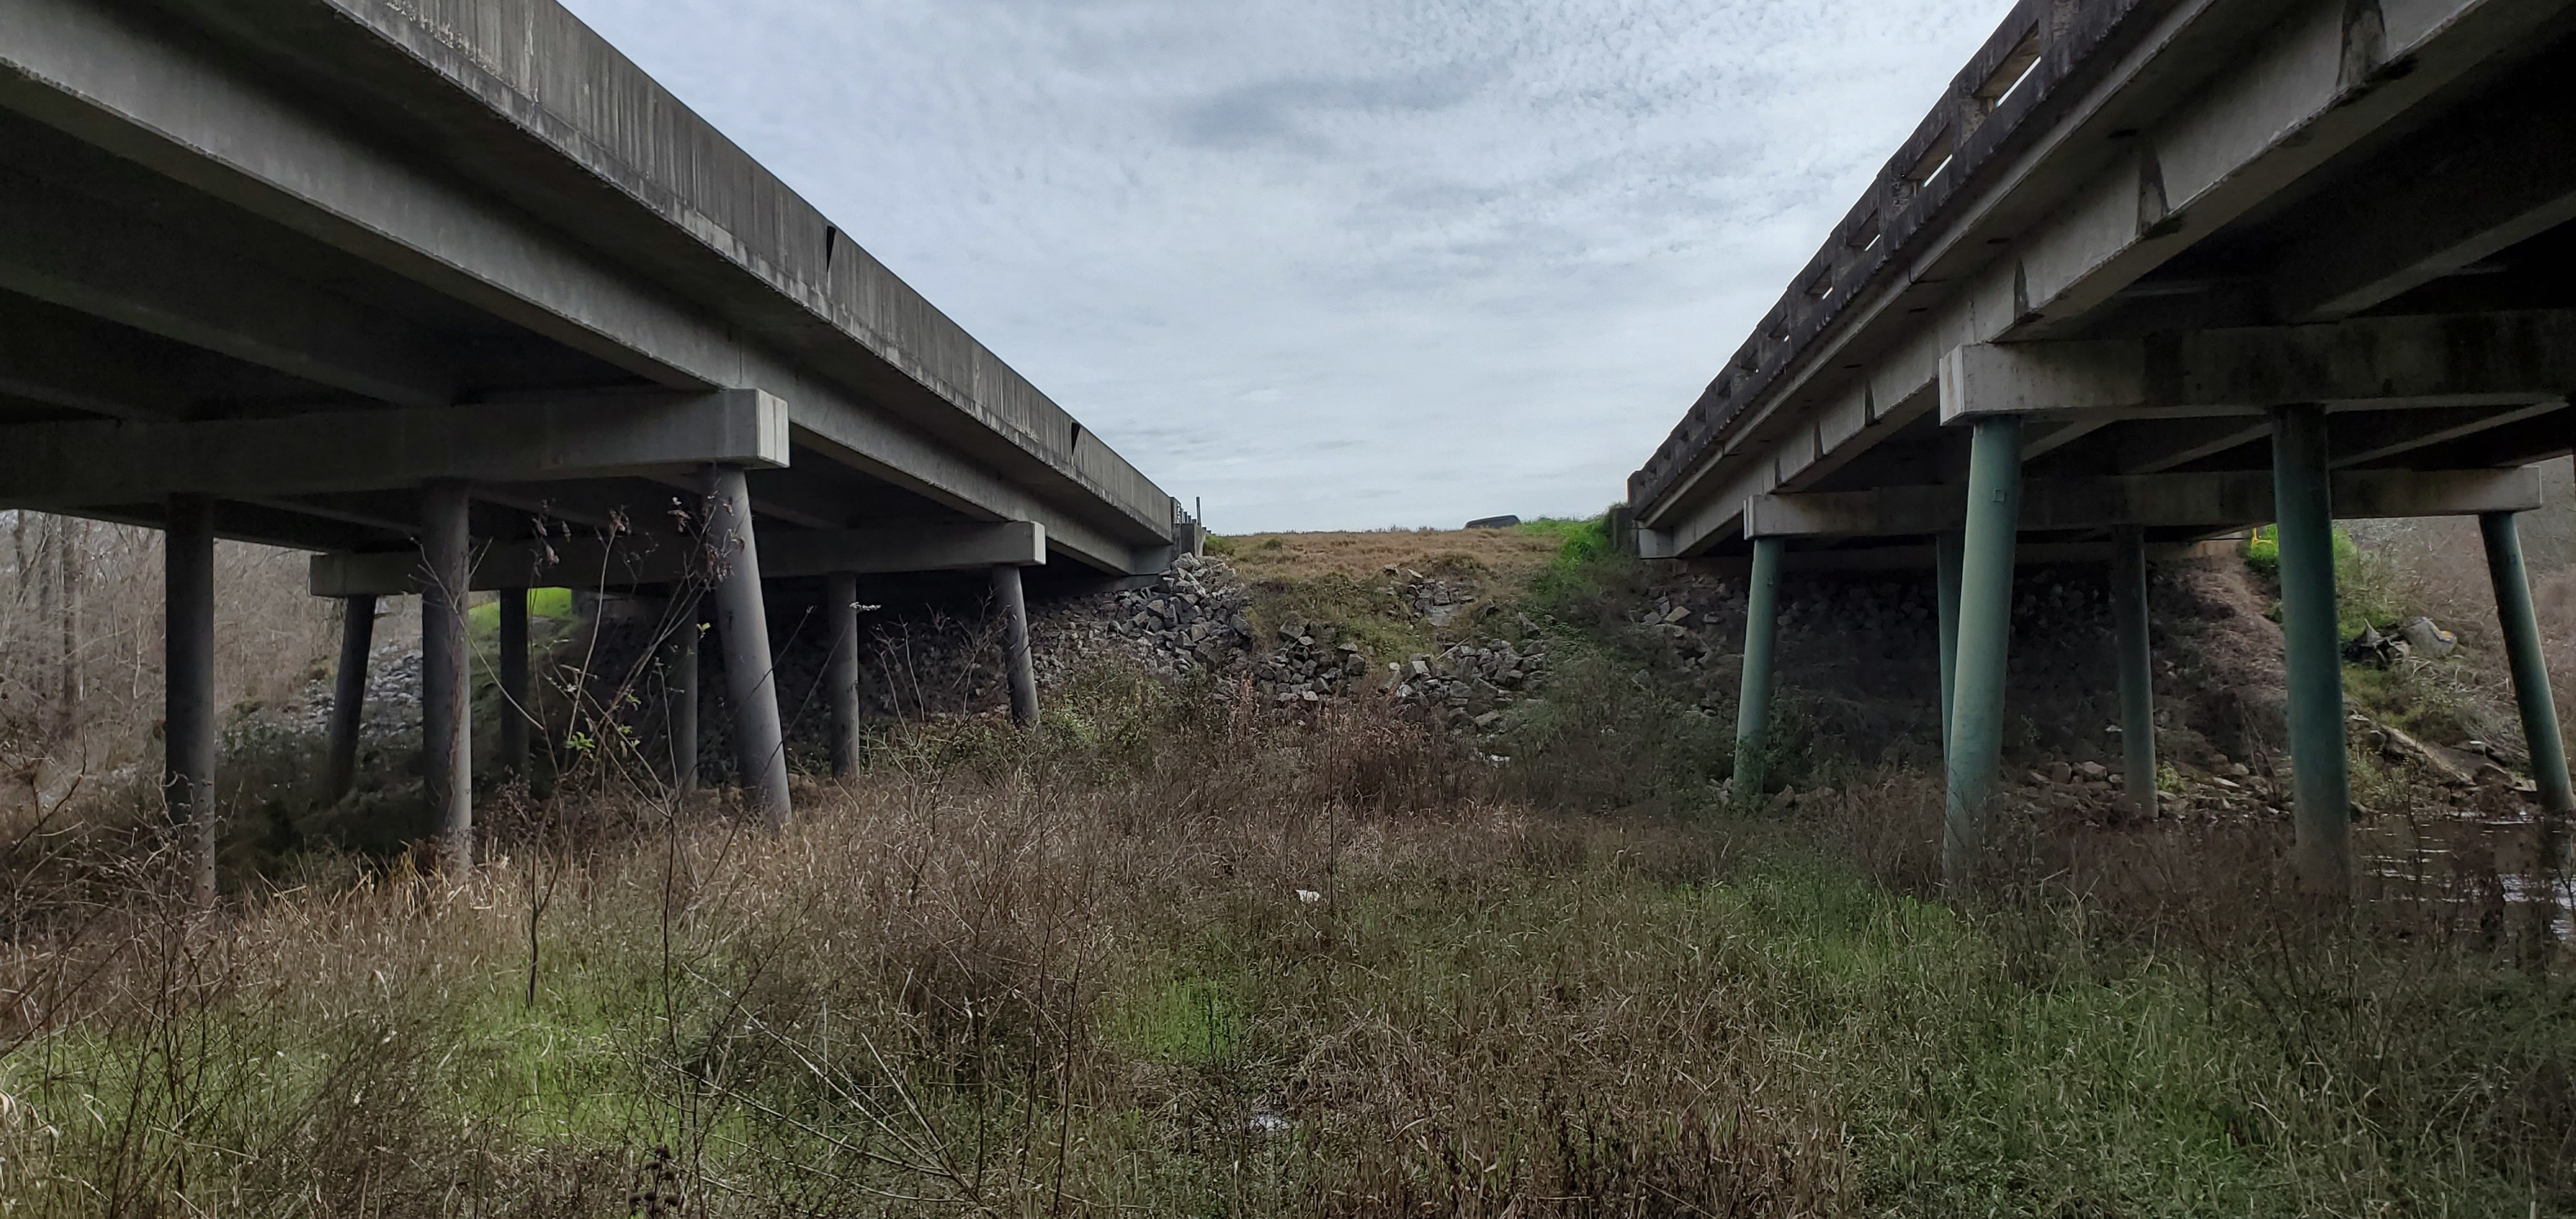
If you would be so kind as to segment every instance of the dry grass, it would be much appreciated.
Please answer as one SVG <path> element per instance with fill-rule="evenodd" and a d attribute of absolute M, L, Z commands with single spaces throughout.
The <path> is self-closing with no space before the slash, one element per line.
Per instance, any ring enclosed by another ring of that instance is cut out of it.
<path fill-rule="evenodd" d="M 1334 574 L 1360 580 L 1377 579 L 1388 565 L 1407 567 L 1430 574 L 1435 568 L 1457 565 L 1461 559 L 1505 581 L 1520 583 L 1548 565 L 1558 553 L 1561 539 L 1553 535 L 1521 528 L 1481 530 L 1395 530 L 1358 532 L 1255 534 L 1218 539 L 1214 545 L 1246 580 L 1303 581 Z"/>
<path fill-rule="evenodd" d="M 1924 775 L 1845 764 L 1836 788 L 1762 818 L 1707 819 L 1729 727 L 1619 623 L 1641 584 L 1613 565 L 1550 577 L 1567 669 L 1497 762 L 1364 703 L 1286 723 L 1238 695 L 1094 669 L 1054 690 L 1037 733 L 964 716 L 890 730 L 855 783 L 802 785 L 799 824 L 772 836 L 717 802 L 678 803 L 604 775 L 544 803 L 507 791 L 488 804 L 494 863 L 465 886 L 308 844 L 217 914 L 195 914 L 149 807 L 0 841 L 0 1215 L 156 1216 L 1182 1214 L 1318 1216 L 2576 1214 L 2576 988 L 2554 943 L 2495 919 L 2502 878 L 2373 895 L 2350 912 L 2313 910 L 2279 884 L 2283 826 L 2105 828 L 2010 811 L 1998 818 L 1992 895 L 1948 905 L 1928 901 L 1939 801 Z"/>
<path fill-rule="evenodd" d="M 801 823 L 772 837 L 714 811 L 595 796 L 523 822 L 471 886 L 311 856 L 300 880 L 214 919 L 191 915 L 144 833 L 55 863 L 53 887 L 8 890 L 12 946 L 0 966 L 0 1195 L 17 1215 L 806 1215 L 1016 1214 L 1599 1215 L 2527 1213 L 2573 1206 L 2568 982 L 2480 946 L 2475 917 L 2397 918 L 2417 939 L 2306 914 L 2274 888 L 2272 832 L 2220 843 L 2004 821 L 1997 904 L 1957 910 L 1903 896 L 1929 869 L 1929 785 L 1892 773 L 1781 820 L 1698 827 L 1663 818 L 1563 816 L 1490 795 L 1485 765 L 1373 712 L 1270 725 L 1095 674 L 1078 727 L 1059 720 L 1032 741 L 987 720 L 898 733 L 861 783 L 803 788 Z"/>

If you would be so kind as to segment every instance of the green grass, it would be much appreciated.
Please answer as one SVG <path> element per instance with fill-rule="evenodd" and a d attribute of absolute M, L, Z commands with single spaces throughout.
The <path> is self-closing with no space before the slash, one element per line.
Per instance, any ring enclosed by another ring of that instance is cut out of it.
<path fill-rule="evenodd" d="M 2337 588 L 2338 629 L 2346 637 L 2358 635 L 2365 626 L 2383 626 L 2403 615 L 2405 609 L 2391 573 L 2378 557 L 2362 549 L 2346 531 L 2338 527 L 2331 533 Z M 2277 583 L 2279 572 L 2277 526 L 2259 527 L 2247 536 L 2242 552 L 2247 564 L 2266 579 Z"/>
<path fill-rule="evenodd" d="M 572 591 L 567 588 L 533 588 L 527 592 L 530 619 L 571 620 L 574 616 Z M 500 607 L 497 601 L 488 601 L 467 609 L 468 629 L 481 637 L 497 635 Z"/>

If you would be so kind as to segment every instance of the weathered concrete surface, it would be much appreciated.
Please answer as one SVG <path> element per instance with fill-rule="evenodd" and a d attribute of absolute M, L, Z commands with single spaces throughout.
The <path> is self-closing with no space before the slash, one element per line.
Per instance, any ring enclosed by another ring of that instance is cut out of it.
<path fill-rule="evenodd" d="M 2089 530 L 2124 525 L 2188 529 L 2220 528 L 2275 519 L 2271 475 L 2259 472 L 2221 472 L 2027 481 L 2021 489 L 2019 527 L 2026 531 Z M 1960 487 L 1935 485 L 1757 496 L 1746 506 L 1745 531 L 1753 537 L 1878 537 L 1915 535 L 1960 528 L 1969 509 Z M 2452 471 L 2342 470 L 2331 477 L 2336 515 L 2348 519 L 2478 515 L 2496 511 L 2528 511 L 2542 506 L 2541 481 L 2536 467 Z"/>
<path fill-rule="evenodd" d="M 103 317 L 132 332 L 81 330 L 83 342 L 140 344 L 147 356 L 211 352 L 229 394 L 264 377 L 307 410 L 492 401 L 571 386 L 763 391 L 786 403 L 799 456 L 846 472 L 843 509 L 811 518 L 835 526 L 886 513 L 1042 524 L 1055 551 L 1109 574 L 1155 570 L 1177 550 L 1175 502 L 744 154 L 550 0 L 472 0 L 426 5 L 325 0 L 177 0 L 160 7 L 31 0 L 0 15 L 0 218 L 18 217 L 0 252 L 0 312 L 30 306 L 40 325 Z M 377 509 L 296 499 L 226 506 L 218 525 L 232 535 L 329 547 L 417 536 L 418 522 Z M 32 401 L 88 403 L 115 417 L 207 417 L 204 391 L 156 392 L 150 382 L 31 365 L 0 379 Z M 152 511 L 116 509 L 101 515 L 148 521 Z"/>
<path fill-rule="evenodd" d="M 2568 99 L 2550 79 L 2572 29 L 2567 2 L 2466 0 L 2355 6 L 2337 0 L 2156 2 L 2019 5 L 1629 486 L 1643 554 L 1692 555 L 1740 549 L 1742 505 L 1759 494 L 1961 482 L 1964 443 L 1937 423 L 1995 410 L 2035 416 L 2023 453 L 2035 476 L 2263 468 L 2261 410 L 2289 400 L 2365 409 L 2370 425 L 2336 414 L 2333 462 L 2428 469 L 2522 464 L 2567 451 L 2570 356 L 2565 228 L 2576 207 Z M 2035 50 L 2037 67 L 2015 86 L 1993 75 Z"/>
<path fill-rule="evenodd" d="M 862 575 L 967 570 L 1044 563 L 1047 535 L 1031 521 L 990 525 L 896 525 L 872 529 L 783 531 L 761 537 L 762 574 L 771 579 L 850 574 Z M 666 533 L 606 538 L 594 535 L 490 545 L 478 554 L 467 582 L 476 592 L 537 585 L 601 588 L 632 588 L 706 581 L 713 575 L 704 546 L 694 538 Z M 311 586 L 315 596 L 392 595 L 416 591 L 417 563 L 401 554 L 319 554 L 310 561 Z"/>

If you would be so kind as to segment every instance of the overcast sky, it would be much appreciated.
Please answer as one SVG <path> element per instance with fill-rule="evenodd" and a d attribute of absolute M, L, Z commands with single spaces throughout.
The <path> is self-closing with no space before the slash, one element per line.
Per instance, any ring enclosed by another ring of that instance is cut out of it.
<path fill-rule="evenodd" d="M 569 0 L 573 9 L 1172 494 L 1200 498 L 1219 532 L 1457 524 L 1477 515 L 1589 515 L 1610 502 L 2010 4 L 2004 0 Z"/>

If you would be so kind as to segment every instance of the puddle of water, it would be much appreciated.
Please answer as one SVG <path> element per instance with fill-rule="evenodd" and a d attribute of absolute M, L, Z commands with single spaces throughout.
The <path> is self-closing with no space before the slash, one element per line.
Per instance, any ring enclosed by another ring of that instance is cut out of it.
<path fill-rule="evenodd" d="M 2526 811 L 2505 814 L 2459 809 L 2425 810 L 2371 819 L 2357 835 L 2364 873 L 2386 893 L 2463 904 L 2500 899 L 2519 914 L 2540 905 L 2548 911 L 2555 937 L 2576 944 L 2576 827 Z"/>

